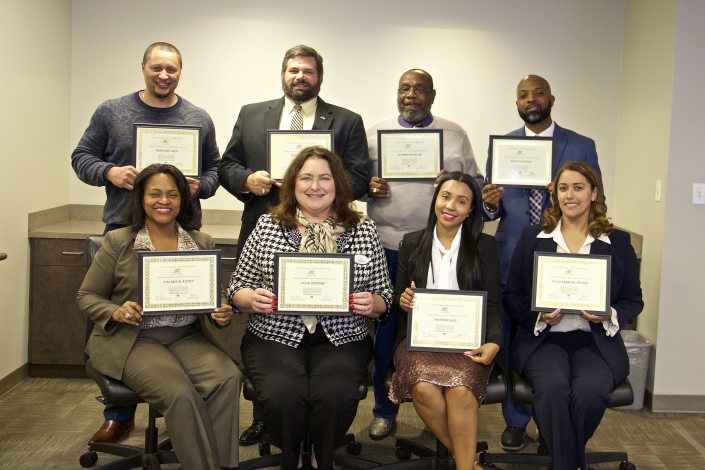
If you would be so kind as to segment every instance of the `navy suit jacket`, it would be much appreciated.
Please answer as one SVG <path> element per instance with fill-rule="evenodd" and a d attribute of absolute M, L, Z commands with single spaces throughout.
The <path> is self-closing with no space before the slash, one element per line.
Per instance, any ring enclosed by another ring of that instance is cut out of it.
<path fill-rule="evenodd" d="M 539 313 L 531 311 L 531 296 L 533 288 L 534 251 L 556 252 L 557 245 L 552 238 L 536 238 L 541 230 L 541 225 L 534 225 L 525 229 L 516 245 L 506 285 L 502 296 L 504 308 L 520 327 L 513 339 L 510 354 L 510 366 L 520 374 L 528 358 L 549 333 L 551 326 L 547 326 L 537 337 L 533 333 Z M 643 309 L 642 293 L 640 285 L 638 262 L 628 233 L 616 229 L 609 235 L 610 243 L 595 240 L 591 245 L 591 254 L 611 255 L 611 265 L 610 306 L 616 310 L 620 328 L 633 321 Z M 619 333 L 612 337 L 607 336 L 603 325 L 590 322 L 590 328 L 598 348 L 610 367 L 616 383 L 620 383 L 629 373 L 629 365 L 628 356 L 622 339 Z"/>
<path fill-rule="evenodd" d="M 515 245 L 525 227 L 530 225 L 528 189 L 507 187 L 498 208 L 498 212 L 494 215 L 493 219 L 501 218 L 495 236 L 500 263 L 500 284 L 506 284 L 511 260 Z M 595 144 L 593 140 L 569 130 L 562 128 L 556 123 L 554 133 L 555 145 L 552 175 L 555 179 L 556 172 L 568 161 L 580 161 L 589 163 L 596 171 L 602 186 L 601 171 L 599 167 Z M 543 189 L 542 212 L 550 207 L 550 199 L 548 191 Z M 506 135 L 525 136 L 525 128 L 523 127 Z M 492 165 L 491 156 L 488 156 L 486 172 L 487 175 Z"/>
<path fill-rule="evenodd" d="M 499 265 L 494 241 L 490 235 L 482 234 L 478 242 L 477 254 L 480 261 L 482 276 L 482 286 L 474 290 L 487 292 L 486 332 L 484 341 L 503 346 L 503 333 L 501 311 L 499 297 Z M 426 266 L 420 279 L 417 279 L 413 272 L 409 272 L 409 258 L 420 242 L 423 230 L 405 234 L 400 245 L 397 280 L 394 291 L 394 299 L 393 306 L 398 312 L 405 313 L 399 307 L 400 296 L 413 280 L 417 288 L 426 288 L 429 266 Z M 406 336 L 406 314 L 395 315 L 395 339 L 390 360 L 391 361 L 397 346 Z M 457 263 L 457 279 L 460 290 L 470 290 L 469 280 L 459 272 L 461 263 Z M 461 244 L 457 259 L 462 260 L 465 256 L 465 247 Z"/>
<path fill-rule="evenodd" d="M 270 101 L 246 105 L 242 107 L 218 170 L 218 178 L 221 186 L 245 204 L 242 216 L 242 223 L 239 246 L 244 246 L 244 242 L 251 232 L 260 216 L 266 213 L 269 205 L 274 206 L 279 202 L 279 189 L 275 187 L 264 196 L 257 196 L 251 193 L 242 193 L 241 189 L 247 177 L 254 172 L 262 170 L 267 171 L 267 130 L 279 128 L 280 119 L 284 104 L 284 97 Z M 344 108 L 328 104 L 319 97 L 317 104 L 313 130 L 334 130 L 334 151 L 341 157 L 349 175 L 353 188 L 353 200 L 359 199 L 367 193 L 370 178 L 369 173 L 369 155 L 363 122 L 360 116 Z"/>

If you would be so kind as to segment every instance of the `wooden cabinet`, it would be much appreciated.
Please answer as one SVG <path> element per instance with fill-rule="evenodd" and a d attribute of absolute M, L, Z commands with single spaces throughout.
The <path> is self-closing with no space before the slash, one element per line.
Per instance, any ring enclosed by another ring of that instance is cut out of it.
<path fill-rule="evenodd" d="M 30 279 L 29 345 L 29 364 L 38 366 L 47 365 L 82 365 L 86 328 L 86 319 L 79 311 L 76 305 L 76 296 L 86 272 L 85 240 L 31 238 L 30 243 L 31 256 Z"/>

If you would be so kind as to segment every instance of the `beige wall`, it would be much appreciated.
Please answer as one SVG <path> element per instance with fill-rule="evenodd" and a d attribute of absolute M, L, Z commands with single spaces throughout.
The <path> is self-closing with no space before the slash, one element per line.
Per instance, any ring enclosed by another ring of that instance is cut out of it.
<path fill-rule="evenodd" d="M 645 307 L 638 319 L 638 332 L 654 343 L 658 343 L 659 295 L 661 272 L 664 222 L 669 194 L 668 168 L 675 31 L 676 0 L 626 0 L 622 73 L 619 107 L 619 126 L 615 178 L 615 190 L 612 208 L 613 217 L 621 225 L 644 236 L 641 276 Z M 655 200 L 656 179 L 662 181 L 661 203 Z M 653 368 L 647 388 L 652 389 Z"/>
<path fill-rule="evenodd" d="M 701 0 L 678 0 L 676 17 L 675 51 L 668 168 L 668 196 L 666 200 L 665 228 L 663 238 L 663 258 L 661 274 L 658 331 L 658 351 L 656 361 L 654 395 L 704 395 L 705 381 L 703 362 L 705 355 L 705 255 L 705 205 L 693 205 L 693 183 L 705 183 L 705 151 L 701 141 L 705 124 L 705 89 L 703 85 L 705 74 L 705 29 L 702 22 L 705 17 L 705 3 Z"/>
<path fill-rule="evenodd" d="M 0 264 L 0 380 L 27 362 L 28 318 L 28 274 L 29 260 L 27 232 L 27 213 L 69 203 L 69 176 L 66 170 L 68 164 L 69 138 L 71 59 L 71 2 L 67 0 L 0 0 L 0 95 L 0 155 L 2 182 L 0 189 L 2 200 L 0 208 L 0 252 L 8 252 L 9 258 Z"/>
<path fill-rule="evenodd" d="M 241 105 L 281 97 L 279 78 L 281 59 L 286 49 L 299 42 L 316 47 L 325 59 L 325 75 L 321 98 L 360 113 L 366 125 L 396 113 L 396 85 L 402 72 L 413 67 L 425 68 L 434 76 L 437 95 L 433 113 L 459 122 L 469 134 L 477 159 L 484 170 L 489 134 L 503 134 L 522 126 L 514 105 L 516 84 L 527 72 L 543 75 L 550 81 L 556 100 L 553 117 L 562 125 L 595 139 L 609 198 L 613 195 L 624 2 L 609 0 L 578 1 L 550 0 L 528 4 L 523 0 L 460 2 L 435 2 L 432 7 L 422 0 L 362 0 L 354 3 L 340 0 L 317 4 L 312 17 L 310 6 L 296 8 L 287 0 L 263 2 L 219 0 L 202 3 L 184 0 L 165 2 L 126 0 L 118 2 L 74 1 L 71 137 L 72 146 L 79 140 L 94 110 L 102 101 L 141 89 L 144 85 L 139 66 L 144 47 L 160 39 L 175 44 L 183 52 L 184 66 L 178 92 L 210 113 L 215 121 L 219 146 L 224 151 Z M 97 204 L 105 200 L 102 189 L 88 187 L 71 175 L 71 203 Z M 237 200 L 222 190 L 202 207 L 226 209 L 238 206 Z M 293 34 L 291 24 L 303 25 Z M 314 19 L 314 27 L 303 26 Z"/>

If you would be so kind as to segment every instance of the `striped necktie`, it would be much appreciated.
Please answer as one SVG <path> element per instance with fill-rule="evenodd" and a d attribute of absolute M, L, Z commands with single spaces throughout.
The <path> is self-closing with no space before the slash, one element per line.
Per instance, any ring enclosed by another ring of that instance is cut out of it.
<path fill-rule="evenodd" d="M 295 104 L 294 109 L 295 109 L 295 113 L 291 120 L 290 130 L 299 130 L 297 131 L 303 130 L 303 123 L 304 125 L 302 105 L 298 104 Z"/>

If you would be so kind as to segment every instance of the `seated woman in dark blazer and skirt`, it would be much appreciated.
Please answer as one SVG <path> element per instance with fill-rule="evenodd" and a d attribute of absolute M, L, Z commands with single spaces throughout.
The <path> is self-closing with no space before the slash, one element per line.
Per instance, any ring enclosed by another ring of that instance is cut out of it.
<path fill-rule="evenodd" d="M 493 237 L 482 233 L 483 219 L 481 192 L 479 185 L 472 176 L 458 172 L 451 172 L 438 183 L 430 210 L 427 228 L 404 235 L 400 248 L 397 281 L 395 289 L 394 305 L 404 314 L 413 306 L 413 288 L 487 291 L 486 342 L 481 347 L 463 354 L 450 353 L 407 351 L 405 342 L 406 328 L 398 328 L 394 358 L 395 371 L 389 399 L 397 404 L 410 392 L 417 413 L 434 434 L 454 454 L 457 470 L 465 470 L 474 468 L 478 424 L 479 406 L 484 399 L 493 362 L 502 344 L 502 328 L 499 298 L 499 261 Z"/>
<path fill-rule="evenodd" d="M 542 224 L 526 228 L 515 248 L 503 297 L 505 308 L 520 327 L 512 342 L 510 357 L 510 366 L 529 380 L 533 388 L 533 404 L 540 428 L 553 458 L 552 468 L 563 470 L 587 469 L 584 448 L 602 419 L 612 389 L 627 377 L 629 370 L 628 356 L 619 330 L 636 318 L 643 308 L 637 259 L 628 234 L 613 227 L 605 215 L 607 210 L 595 170 L 585 162 L 568 162 L 558 172 L 553 183 L 554 189 L 551 195 L 552 208 L 546 211 Z M 610 310 L 606 316 L 591 315 L 584 311 L 579 315 L 563 314 L 560 309 L 542 313 L 531 311 L 535 251 L 580 254 L 602 254 L 611 256 Z"/>

